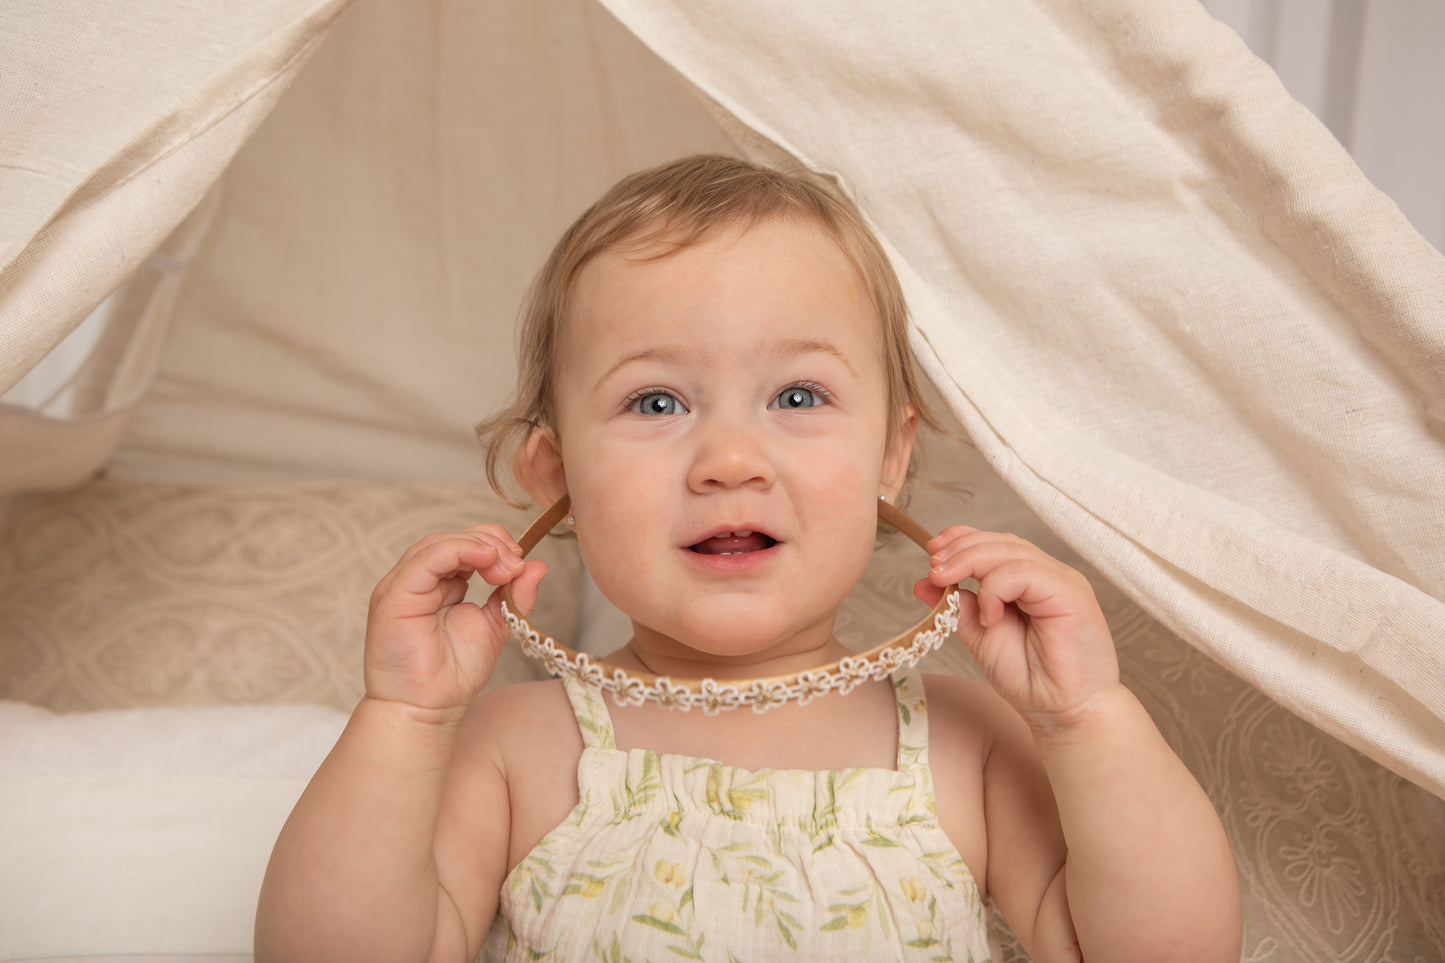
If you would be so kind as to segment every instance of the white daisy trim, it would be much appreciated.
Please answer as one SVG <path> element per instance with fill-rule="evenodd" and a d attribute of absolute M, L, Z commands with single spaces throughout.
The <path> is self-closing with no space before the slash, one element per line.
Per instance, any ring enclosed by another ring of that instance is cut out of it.
<path fill-rule="evenodd" d="M 757 713 L 792 702 L 804 705 L 816 697 L 834 691 L 846 694 L 864 681 L 885 679 L 899 669 L 913 666 L 924 656 L 941 645 L 958 625 L 960 609 L 957 587 L 949 589 L 942 600 L 907 639 L 901 637 L 860 655 L 844 657 L 831 665 L 791 675 L 723 683 L 711 678 L 696 680 L 674 680 L 665 676 L 636 675 L 606 664 L 574 650 L 539 632 L 503 600 L 501 613 L 526 654 L 542 663 L 551 674 L 572 676 L 611 693 L 619 705 L 638 705 L 649 702 L 686 711 L 699 707 L 707 715 L 747 706 Z"/>

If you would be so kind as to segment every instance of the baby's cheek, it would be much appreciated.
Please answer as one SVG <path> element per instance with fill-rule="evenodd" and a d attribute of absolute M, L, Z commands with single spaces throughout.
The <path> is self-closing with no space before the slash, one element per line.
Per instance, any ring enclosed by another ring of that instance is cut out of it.
<path fill-rule="evenodd" d="M 877 528 L 877 477 L 852 466 L 841 467 L 832 477 L 846 476 L 846 482 L 831 487 L 831 498 L 821 492 L 815 503 L 818 507 L 817 517 L 825 528 L 823 535 L 838 563 L 859 578 L 873 551 Z"/>

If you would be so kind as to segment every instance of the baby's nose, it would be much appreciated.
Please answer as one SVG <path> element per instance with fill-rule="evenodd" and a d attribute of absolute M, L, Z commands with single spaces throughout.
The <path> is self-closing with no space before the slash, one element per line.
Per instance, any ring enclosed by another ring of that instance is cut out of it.
<path fill-rule="evenodd" d="M 741 427 L 731 426 L 709 432 L 699 443 L 688 477 L 690 487 L 697 492 L 732 489 L 753 485 L 764 488 L 770 487 L 775 478 L 775 466 L 758 439 Z"/>

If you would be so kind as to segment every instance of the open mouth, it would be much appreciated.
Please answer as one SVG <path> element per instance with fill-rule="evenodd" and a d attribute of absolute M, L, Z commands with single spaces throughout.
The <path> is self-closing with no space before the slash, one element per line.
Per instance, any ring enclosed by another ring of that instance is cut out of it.
<path fill-rule="evenodd" d="M 690 551 L 707 555 L 739 555 L 764 550 L 776 544 L 776 540 L 761 532 L 746 531 L 723 532 L 689 546 Z"/>

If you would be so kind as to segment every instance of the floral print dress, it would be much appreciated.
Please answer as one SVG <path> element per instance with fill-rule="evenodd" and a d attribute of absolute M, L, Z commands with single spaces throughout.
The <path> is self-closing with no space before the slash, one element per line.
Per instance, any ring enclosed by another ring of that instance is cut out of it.
<path fill-rule="evenodd" d="M 489 961 L 709 961 L 988 960 L 986 922 L 977 887 L 962 858 L 938 824 L 928 760 L 926 708 L 922 675 L 911 671 L 894 675 L 900 734 L 896 770 L 857 768 L 834 771 L 746 770 L 698 758 L 617 749 L 602 691 L 569 677 L 564 681 L 585 741 L 578 771 L 580 802 L 570 815 L 529 853 L 503 883 L 499 912 L 481 957 Z"/>

